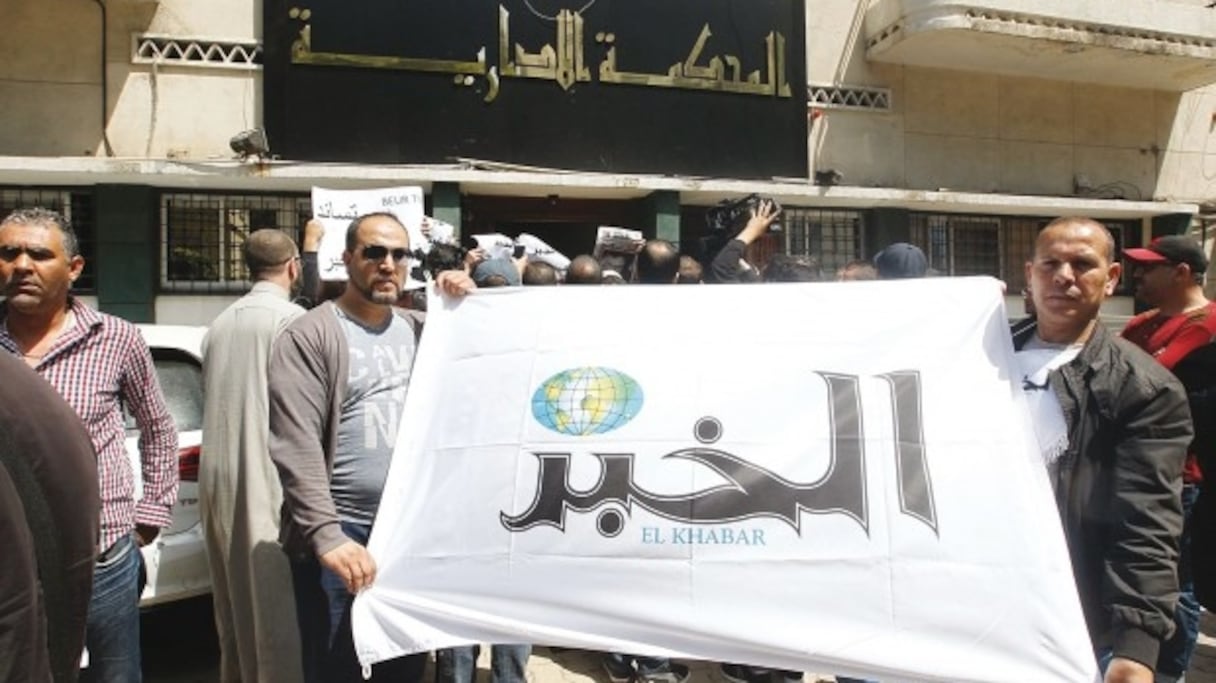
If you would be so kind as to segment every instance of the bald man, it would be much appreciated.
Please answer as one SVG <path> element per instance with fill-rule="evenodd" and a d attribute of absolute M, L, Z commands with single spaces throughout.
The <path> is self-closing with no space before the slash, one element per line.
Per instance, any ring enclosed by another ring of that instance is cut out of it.
<path fill-rule="evenodd" d="M 1038 439 L 1054 490 L 1066 537 L 1083 612 L 1106 683 L 1152 683 L 1159 650 L 1174 628 L 1174 605 L 1178 596 L 1177 567 L 1182 520 L 1180 497 L 1183 461 L 1193 432 L 1185 392 L 1175 378 L 1139 348 L 1107 332 L 1099 320 L 1100 305 L 1114 292 L 1121 275 L 1113 238 L 1103 225 L 1087 218 L 1057 218 L 1040 233 L 1025 272 L 1036 315 L 1034 322 L 1018 326 L 1014 340 L 1027 399 L 1034 411 Z"/>

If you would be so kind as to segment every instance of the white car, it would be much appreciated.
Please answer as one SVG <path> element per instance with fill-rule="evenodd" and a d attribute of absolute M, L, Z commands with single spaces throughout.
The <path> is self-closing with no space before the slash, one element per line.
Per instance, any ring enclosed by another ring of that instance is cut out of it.
<path fill-rule="evenodd" d="M 177 454 L 180 485 L 177 502 L 172 511 L 172 523 L 150 544 L 142 549 L 146 566 L 147 582 L 141 598 L 141 607 L 157 605 L 209 593 L 211 589 L 208 564 L 200 519 L 198 477 L 203 418 L 203 385 L 201 365 L 201 344 L 207 328 L 163 325 L 138 325 L 139 329 L 151 350 L 162 393 L 180 435 Z M 137 441 L 139 434 L 133 418 L 128 414 L 126 446 L 136 478 L 136 501 L 141 497 L 142 489 Z"/>

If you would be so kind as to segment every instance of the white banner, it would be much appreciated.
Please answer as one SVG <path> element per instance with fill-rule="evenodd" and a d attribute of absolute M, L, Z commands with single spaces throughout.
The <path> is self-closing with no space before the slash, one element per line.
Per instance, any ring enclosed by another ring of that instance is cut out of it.
<path fill-rule="evenodd" d="M 480 291 L 462 300 L 434 299 L 411 383 L 397 447 L 369 547 L 379 566 L 377 580 L 354 604 L 353 627 L 359 658 L 366 664 L 408 653 L 472 642 L 531 643 L 740 663 L 903 681 L 1093 681 L 1097 671 L 1074 586 L 1056 507 L 1016 381 L 1000 287 L 989 277 L 917 281 L 690 287 L 521 288 Z"/>
<path fill-rule="evenodd" d="M 342 260 L 347 229 L 354 218 L 368 213 L 379 212 L 393 213 L 406 228 L 409 235 L 411 249 L 429 251 L 429 243 L 422 231 L 424 209 L 422 188 L 414 186 L 405 186 L 362 190 L 336 190 L 312 187 L 312 215 L 322 223 L 324 231 L 318 250 L 318 264 L 321 280 L 347 280 L 347 273 Z M 423 284 L 408 278 L 406 289 Z"/>

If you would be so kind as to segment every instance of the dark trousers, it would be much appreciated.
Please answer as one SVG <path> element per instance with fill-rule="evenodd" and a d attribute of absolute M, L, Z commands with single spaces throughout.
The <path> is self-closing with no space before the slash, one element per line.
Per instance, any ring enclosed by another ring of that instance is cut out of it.
<path fill-rule="evenodd" d="M 292 561 L 292 570 L 303 659 L 305 683 L 363 683 L 364 679 L 354 648 L 351 626 L 351 613 L 354 597 L 346 588 L 341 578 L 321 566 L 314 557 L 304 561 Z M 425 652 L 379 663 L 372 667 L 370 682 L 421 683 L 427 660 Z M 343 522 L 342 527 L 347 536 L 358 543 L 366 544 L 371 528 Z"/>

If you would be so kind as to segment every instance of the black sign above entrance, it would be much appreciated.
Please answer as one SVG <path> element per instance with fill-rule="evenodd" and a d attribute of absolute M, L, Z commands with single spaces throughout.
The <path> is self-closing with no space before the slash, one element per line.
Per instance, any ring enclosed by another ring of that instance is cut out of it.
<path fill-rule="evenodd" d="M 806 137 L 804 3 L 800 0 L 509 0 L 364 0 L 356 7 L 339 0 L 265 0 L 265 117 L 273 153 L 288 159 L 374 163 L 437 163 L 463 157 L 578 170 L 758 178 L 806 175 Z"/>

